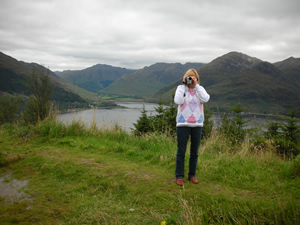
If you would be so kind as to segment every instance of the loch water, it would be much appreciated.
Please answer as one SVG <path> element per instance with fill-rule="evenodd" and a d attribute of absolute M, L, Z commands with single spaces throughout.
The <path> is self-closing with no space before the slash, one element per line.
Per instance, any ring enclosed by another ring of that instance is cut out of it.
<path fill-rule="evenodd" d="M 91 109 L 79 111 L 75 111 L 70 113 L 58 114 L 57 116 L 58 120 L 64 123 L 72 123 L 72 121 L 80 121 L 88 125 L 96 123 L 97 127 L 114 127 L 115 125 L 119 126 L 127 131 L 134 129 L 134 125 L 142 114 L 142 110 L 144 106 L 147 112 L 148 116 L 156 114 L 155 108 L 160 105 L 154 103 L 140 102 L 115 102 L 120 106 L 124 108 L 100 109 Z M 259 126 L 264 127 L 269 121 L 273 121 L 276 119 L 272 116 L 248 114 L 250 115 L 245 115 L 245 120 L 249 121 L 248 122 L 246 128 L 256 127 Z M 215 121 L 214 122 L 214 126 L 217 127 L 221 124 L 222 118 L 222 113 L 212 115 L 211 120 Z"/>
<path fill-rule="evenodd" d="M 117 125 L 128 131 L 135 128 L 133 124 L 137 122 L 138 119 L 142 114 L 143 105 L 150 116 L 155 114 L 155 107 L 158 107 L 158 104 L 153 103 L 139 102 L 117 102 L 118 105 L 125 108 L 100 109 L 91 109 L 79 111 L 75 111 L 70 113 L 66 113 L 57 115 L 58 120 L 65 123 L 72 123 L 72 121 L 80 121 L 88 125 L 96 123 L 97 127 L 102 127 L 100 126 L 108 127 L 112 127 Z"/>

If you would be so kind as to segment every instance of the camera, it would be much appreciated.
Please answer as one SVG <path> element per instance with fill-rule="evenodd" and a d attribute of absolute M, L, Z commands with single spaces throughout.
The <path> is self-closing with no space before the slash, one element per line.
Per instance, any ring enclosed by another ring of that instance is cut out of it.
<path fill-rule="evenodd" d="M 189 85 L 193 83 L 193 81 L 192 77 L 186 77 L 184 82 L 183 83 L 187 85 Z"/>

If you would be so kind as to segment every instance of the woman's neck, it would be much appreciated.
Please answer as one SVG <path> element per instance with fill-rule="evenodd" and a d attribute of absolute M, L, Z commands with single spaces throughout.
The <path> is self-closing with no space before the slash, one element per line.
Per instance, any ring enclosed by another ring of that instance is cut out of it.
<path fill-rule="evenodd" d="M 187 86 L 189 87 L 188 88 L 192 90 L 194 89 L 196 85 L 192 84 Z"/>

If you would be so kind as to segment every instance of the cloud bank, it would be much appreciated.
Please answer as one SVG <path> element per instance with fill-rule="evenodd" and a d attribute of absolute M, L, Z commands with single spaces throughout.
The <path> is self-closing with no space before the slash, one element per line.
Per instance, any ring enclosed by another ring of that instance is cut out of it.
<path fill-rule="evenodd" d="M 291 56 L 299 57 L 300 47 L 299 41 L 300 27 L 297 23 L 300 19 L 300 0 L 205 0 L 201 1 L 195 0 L 154 0 L 150 1 L 132 0 L 88 0 L 84 1 L 76 0 L 1 0 L 0 5 L 0 51 L 19 60 L 40 63 L 54 71 L 83 69 L 99 63 L 128 68 L 139 69 L 157 62 L 200 62 L 207 63 L 216 58 L 231 51 L 238 51 L 271 62 L 281 61 Z"/>

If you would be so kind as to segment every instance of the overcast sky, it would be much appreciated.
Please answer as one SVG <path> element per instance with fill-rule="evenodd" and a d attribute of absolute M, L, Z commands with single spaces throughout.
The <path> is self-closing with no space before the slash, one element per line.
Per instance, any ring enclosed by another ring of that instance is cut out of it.
<path fill-rule="evenodd" d="M 35 62 L 43 65 L 54 71 L 83 69 L 99 63 L 120 67 L 139 69 L 157 62 L 183 63 L 190 62 L 199 62 L 208 63 L 214 59 L 231 51 L 237 51 L 262 60 L 272 62 L 281 61 L 291 56 L 300 58 L 300 0 L 294 0 L 0 0 L 0 51 L 17 59 L 27 62 Z"/>

